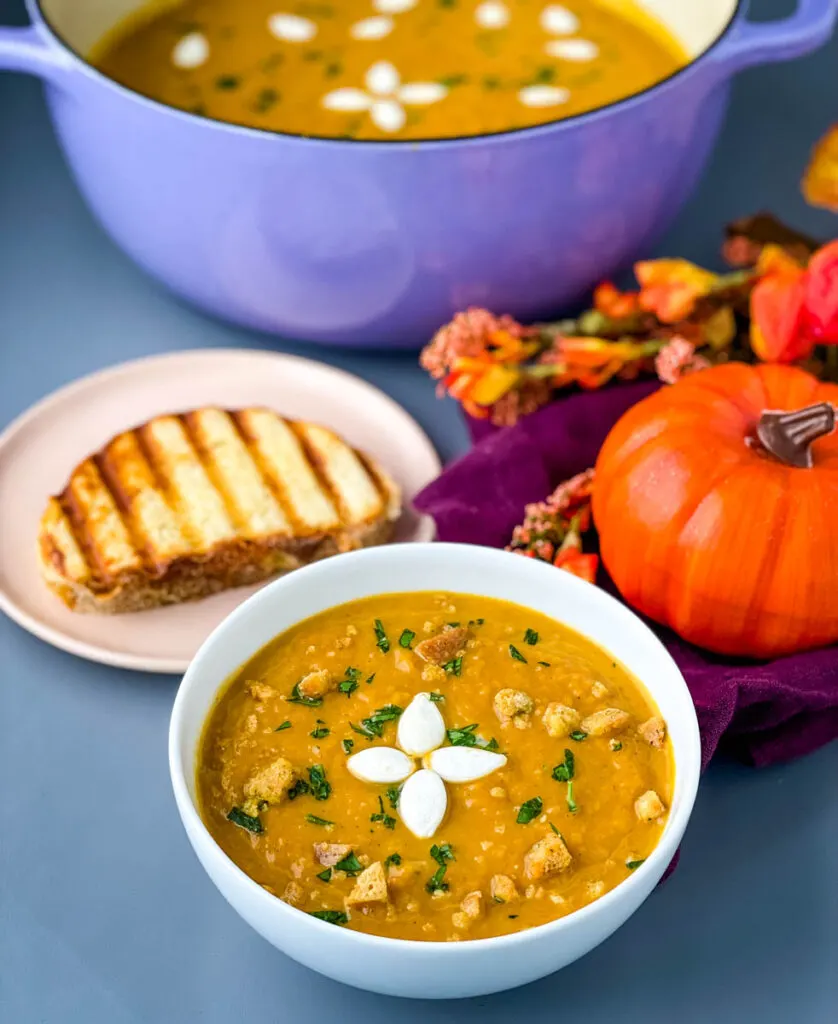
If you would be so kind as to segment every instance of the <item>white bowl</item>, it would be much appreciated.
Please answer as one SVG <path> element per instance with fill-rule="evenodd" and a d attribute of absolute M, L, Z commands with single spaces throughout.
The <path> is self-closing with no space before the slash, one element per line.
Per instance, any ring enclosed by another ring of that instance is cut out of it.
<path fill-rule="evenodd" d="M 601 590 L 547 564 L 496 550 L 468 545 L 422 543 L 382 547 L 331 558 L 285 576 L 255 594 L 228 617 L 203 644 L 184 677 L 174 703 L 169 736 L 170 771 L 177 805 L 190 842 L 209 876 L 234 909 L 269 942 L 302 964 L 341 982 L 383 994 L 417 998 L 452 998 L 484 995 L 528 983 L 561 968 L 597 946 L 629 918 L 657 884 L 681 842 L 695 800 L 700 770 L 700 740 L 694 707 L 682 675 L 660 641 L 631 611 Z M 196 808 L 195 762 L 203 725 L 223 682 L 269 640 L 300 621 L 326 609 L 364 596 L 409 591 L 460 592 L 508 600 L 534 609 L 563 622 L 609 651 L 644 683 L 666 721 L 674 752 L 676 776 L 672 804 L 659 844 L 643 865 L 602 898 L 562 919 L 508 936 L 452 943 L 399 940 L 370 935 L 325 923 L 278 900 L 242 872 L 213 841 Z"/>

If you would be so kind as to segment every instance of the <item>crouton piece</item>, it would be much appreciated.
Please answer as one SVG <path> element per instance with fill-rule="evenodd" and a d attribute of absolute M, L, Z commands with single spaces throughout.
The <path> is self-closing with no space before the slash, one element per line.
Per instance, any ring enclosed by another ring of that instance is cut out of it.
<path fill-rule="evenodd" d="M 389 898 L 386 874 L 382 862 L 376 861 L 366 869 L 357 877 L 355 885 L 346 900 L 347 907 L 357 906 L 368 907 L 378 904 L 385 905 L 389 902 Z"/>
<path fill-rule="evenodd" d="M 496 692 L 493 702 L 495 712 L 500 722 L 505 725 L 511 722 L 520 728 L 526 728 L 530 723 L 530 718 L 535 706 L 531 697 L 523 691 L 506 688 Z"/>
<path fill-rule="evenodd" d="M 556 702 L 552 702 L 547 706 L 542 719 L 549 736 L 553 738 L 565 738 L 580 725 L 581 715 L 575 708 Z"/>
<path fill-rule="evenodd" d="M 600 898 L 604 894 L 606 887 L 605 882 L 601 880 L 588 882 L 586 885 L 586 895 L 592 900 Z"/>
<path fill-rule="evenodd" d="M 583 719 L 580 725 L 580 729 L 590 736 L 597 736 L 608 735 L 621 730 L 630 722 L 630 716 L 626 712 L 613 708 L 606 708 L 590 715 Z"/>
<path fill-rule="evenodd" d="M 247 688 L 252 697 L 259 702 L 265 701 L 275 696 L 276 692 L 274 688 L 262 682 L 257 681 L 253 681 L 248 684 Z"/>
<path fill-rule="evenodd" d="M 597 699 L 603 699 L 609 692 L 608 687 L 603 683 L 598 680 L 593 683 L 591 690 L 592 696 Z"/>
<path fill-rule="evenodd" d="M 337 689 L 337 682 L 326 669 L 309 672 L 298 684 L 298 694 L 307 699 L 321 698 L 331 691 Z"/>
<path fill-rule="evenodd" d="M 661 748 L 664 744 L 666 732 L 666 726 L 664 720 L 658 716 L 654 716 L 638 726 L 638 733 L 643 740 L 651 746 L 657 748 Z"/>
<path fill-rule="evenodd" d="M 436 635 L 421 641 L 414 648 L 415 653 L 424 661 L 437 665 L 442 665 L 452 660 L 462 653 L 470 634 L 467 628 L 463 627 L 447 628 Z"/>
<path fill-rule="evenodd" d="M 641 821 L 650 822 L 654 821 L 665 813 L 665 806 L 656 792 L 651 789 L 640 796 L 635 802 L 635 809 L 637 816 Z"/>
<path fill-rule="evenodd" d="M 446 674 L 444 669 L 440 666 L 429 663 L 423 666 L 421 677 L 424 682 L 431 684 L 440 684 L 446 681 Z"/>
<path fill-rule="evenodd" d="M 494 902 L 501 903 L 510 903 L 519 900 L 519 893 L 513 879 L 506 875 L 497 874 L 492 877 L 490 883 L 490 893 Z"/>
<path fill-rule="evenodd" d="M 533 845 L 524 858 L 524 868 L 527 879 L 538 880 L 546 878 L 566 870 L 572 862 L 572 857 L 562 837 L 551 833 Z"/>
<path fill-rule="evenodd" d="M 481 917 L 484 912 L 484 898 L 481 890 L 476 890 L 467 894 L 461 902 L 461 909 L 466 916 L 470 919 L 475 920 Z"/>
<path fill-rule="evenodd" d="M 459 911 L 452 914 L 452 923 L 454 927 L 463 930 L 469 928 L 472 923 L 471 919 L 464 913 Z"/>
<path fill-rule="evenodd" d="M 251 807 L 255 804 L 257 808 L 260 803 L 277 804 L 283 800 L 297 779 L 297 772 L 289 760 L 283 757 L 279 757 L 249 778 L 244 785 L 244 796 Z M 245 813 L 252 813 L 245 805 Z"/>
<path fill-rule="evenodd" d="M 280 898 L 285 902 L 292 906 L 298 906 L 303 902 L 305 894 L 303 889 L 297 882 L 291 881 L 287 885 Z"/>
<path fill-rule="evenodd" d="M 322 842 L 318 842 L 313 844 L 315 858 L 324 867 L 333 867 L 352 853 L 353 847 L 347 844 L 335 844 Z"/>

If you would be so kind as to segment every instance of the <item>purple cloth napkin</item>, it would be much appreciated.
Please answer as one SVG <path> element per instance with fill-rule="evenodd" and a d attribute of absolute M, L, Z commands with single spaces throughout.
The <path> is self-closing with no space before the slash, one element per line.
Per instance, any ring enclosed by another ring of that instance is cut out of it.
<path fill-rule="evenodd" d="M 560 400 L 530 415 L 514 427 L 497 430 L 480 421 L 470 421 L 475 447 L 420 493 L 414 505 L 435 519 L 440 540 L 466 542 L 502 548 L 509 541 L 513 527 L 522 520 L 525 503 L 543 500 L 560 482 L 592 466 L 610 428 L 627 408 L 656 389 L 655 382 L 617 386 Z M 838 648 L 828 648 L 761 663 L 716 656 L 687 643 L 664 628 L 651 624 L 682 670 L 696 706 L 702 739 L 703 767 L 720 746 L 758 765 L 766 765 L 807 754 L 838 736 Z M 601 568 L 598 583 L 616 594 L 613 584 Z"/>

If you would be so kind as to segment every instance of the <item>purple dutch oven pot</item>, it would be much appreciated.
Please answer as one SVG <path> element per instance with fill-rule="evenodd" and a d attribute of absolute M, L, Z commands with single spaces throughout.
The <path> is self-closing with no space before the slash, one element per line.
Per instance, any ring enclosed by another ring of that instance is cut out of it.
<path fill-rule="evenodd" d="M 134 0 L 27 0 L 32 26 L 0 29 L 0 67 L 32 72 L 46 79 L 49 108 L 67 159 L 93 211 L 117 243 L 145 269 L 183 297 L 218 316 L 264 331 L 349 346 L 417 347 L 457 310 L 475 303 L 527 319 L 540 318 L 581 297 L 591 286 L 649 249 L 688 198 L 708 158 L 726 108 L 731 76 L 746 66 L 803 55 L 828 39 L 837 13 L 833 0 L 800 0 L 793 16 L 767 24 L 750 23 L 738 0 L 646 0 L 645 5 L 671 29 L 693 57 L 687 67 L 651 89 L 597 111 L 523 131 L 439 142 L 369 142 L 320 140 L 243 128 L 183 113 L 142 97 L 101 75 L 80 56 L 121 17 L 140 5 Z"/>

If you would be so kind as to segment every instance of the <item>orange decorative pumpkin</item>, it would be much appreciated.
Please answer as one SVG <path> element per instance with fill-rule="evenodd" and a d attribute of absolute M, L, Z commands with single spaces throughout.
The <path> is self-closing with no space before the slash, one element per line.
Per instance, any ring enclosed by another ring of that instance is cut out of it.
<path fill-rule="evenodd" d="M 699 646 L 726 654 L 769 658 L 838 641 L 838 434 L 834 433 L 838 386 L 821 382 L 802 370 L 788 366 L 730 363 L 690 375 L 633 406 L 612 429 L 598 457 L 592 508 L 605 566 L 630 605 Z"/>

